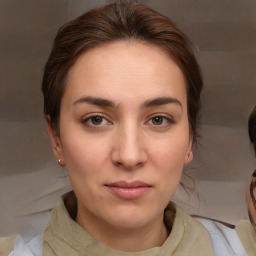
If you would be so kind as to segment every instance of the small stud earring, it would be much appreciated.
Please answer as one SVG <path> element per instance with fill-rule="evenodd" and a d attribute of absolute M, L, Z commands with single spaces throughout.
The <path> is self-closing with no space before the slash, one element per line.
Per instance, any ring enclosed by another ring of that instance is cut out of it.
<path fill-rule="evenodd" d="M 61 159 L 58 159 L 58 164 L 62 167 L 66 165 L 61 163 Z"/>

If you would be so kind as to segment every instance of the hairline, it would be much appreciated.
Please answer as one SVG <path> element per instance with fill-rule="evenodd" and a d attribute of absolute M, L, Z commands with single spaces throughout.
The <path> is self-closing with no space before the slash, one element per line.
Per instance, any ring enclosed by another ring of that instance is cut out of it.
<path fill-rule="evenodd" d="M 81 56 L 95 49 L 107 47 L 109 45 L 123 42 L 124 43 L 139 43 L 143 45 L 150 46 L 154 46 L 162 50 L 180 69 L 184 77 L 187 102 L 188 103 L 188 84 L 187 77 L 184 71 L 182 66 L 177 60 L 166 48 L 163 43 L 159 42 L 155 40 L 148 40 L 134 37 L 130 37 L 120 38 L 107 41 L 99 42 L 95 45 L 91 46 L 86 49 L 81 48 L 76 54 L 76 56 L 74 56 L 73 61 L 68 65 L 66 70 L 64 73 L 62 85 L 63 89 L 62 88 L 61 94 L 60 101 L 58 105 L 59 111 L 57 121 L 54 125 L 50 120 L 50 122 L 52 127 L 57 133 L 59 136 L 59 121 L 61 113 L 61 103 L 66 89 L 68 76 L 70 71 L 75 64 Z M 192 136 L 194 135 L 192 129 L 190 122 L 189 121 L 190 133 Z M 47 116 L 46 119 L 48 120 Z M 47 112 L 46 115 L 48 115 Z M 189 114 L 188 117 L 189 119 Z M 188 104 L 187 105 L 188 108 Z"/>

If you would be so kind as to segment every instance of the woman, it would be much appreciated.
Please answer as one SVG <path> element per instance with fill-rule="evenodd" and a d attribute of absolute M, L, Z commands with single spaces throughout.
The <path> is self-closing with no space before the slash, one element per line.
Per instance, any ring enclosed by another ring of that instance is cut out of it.
<path fill-rule="evenodd" d="M 41 247 L 34 244 L 41 240 L 36 238 L 29 247 L 24 245 L 20 239 L 16 239 L 15 247 L 19 253 L 22 246 L 35 255 L 81 255 L 177 255 L 214 255 L 213 243 L 209 234 L 202 224 L 188 215 L 170 201 L 180 181 L 183 167 L 193 160 L 192 144 L 196 142 L 201 90 L 203 85 L 199 68 L 187 38 L 168 18 L 141 4 L 118 1 L 86 13 L 62 27 L 57 34 L 52 51 L 45 68 L 42 87 L 44 98 L 44 112 L 54 154 L 59 164 L 67 168 L 74 191 L 63 196 L 53 211 L 49 224 L 42 235 Z"/>
<path fill-rule="evenodd" d="M 256 193 L 255 189 L 256 185 L 256 169 L 255 169 L 252 174 L 252 179 L 250 184 L 249 189 L 247 196 L 248 204 L 248 211 L 250 220 L 255 229 L 256 227 L 256 201 L 255 199 Z M 256 155 L 256 106 L 255 106 L 251 113 L 248 121 L 248 125 L 249 137 L 254 149 L 255 157 Z"/>
<path fill-rule="evenodd" d="M 255 189 L 256 185 L 256 169 L 255 169 L 252 174 L 252 178 L 247 195 L 248 207 L 248 214 L 251 222 L 254 227 L 255 229 L 256 227 L 256 202 L 255 197 L 256 193 Z M 248 127 L 249 137 L 254 149 L 255 157 L 256 155 L 256 106 L 255 106 L 250 115 L 248 122 Z"/>
<path fill-rule="evenodd" d="M 243 244 L 247 249 L 248 254 L 251 255 L 255 255 L 256 249 L 256 202 L 255 198 L 256 192 L 255 186 L 256 188 L 256 179 L 255 181 L 256 174 L 256 170 L 254 170 L 252 176 L 251 182 L 247 192 L 248 212 L 249 217 L 250 221 L 240 221 L 238 224 L 236 228 L 240 239 Z M 256 106 L 255 106 L 251 113 L 248 121 L 248 125 L 249 137 L 254 149 L 255 157 L 256 155 Z"/>
<path fill-rule="evenodd" d="M 65 26 L 59 31 L 50 57 L 46 66 L 42 89 L 45 97 L 45 114 L 55 156 L 61 166 L 66 164 L 77 201 L 76 206 L 71 206 L 69 212 L 79 226 L 75 233 L 80 232 L 81 227 L 105 247 L 94 246 L 90 243 L 76 245 L 81 251 L 88 250 L 88 254 L 93 252 L 102 255 L 115 255 L 116 251 L 134 252 L 152 250 L 163 253 L 167 248 L 161 249 L 173 227 L 174 205 L 167 206 L 179 183 L 184 163 L 189 163 L 193 157 L 191 150 L 193 139 L 195 142 L 199 105 L 199 100 L 202 83 L 198 66 L 185 36 L 166 18 L 146 7 L 138 4 L 129 4 L 122 2 L 91 11 Z M 55 221 L 46 230 L 43 236 L 44 241 L 43 250 L 47 256 L 59 249 L 51 231 Z M 193 223 L 200 234 L 195 236 L 191 249 L 205 243 L 211 246 L 210 241 L 202 227 Z M 165 245 L 171 253 L 177 249 L 171 244 Z M 75 197 L 71 194 L 65 203 L 73 202 Z M 169 217 L 164 220 L 164 210 Z"/>

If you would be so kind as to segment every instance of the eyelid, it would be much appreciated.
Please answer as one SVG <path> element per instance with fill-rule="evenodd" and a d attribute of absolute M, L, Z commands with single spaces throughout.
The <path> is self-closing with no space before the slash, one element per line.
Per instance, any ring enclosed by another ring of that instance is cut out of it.
<path fill-rule="evenodd" d="M 174 122 L 175 122 L 174 117 L 172 115 L 164 113 L 156 113 L 149 115 L 147 119 L 149 120 L 155 117 L 161 117 L 166 118 L 166 119 L 171 121 Z"/>
<path fill-rule="evenodd" d="M 106 120 L 108 124 L 98 125 L 98 127 L 104 126 L 110 124 L 114 124 L 109 120 L 110 118 L 108 116 L 102 113 L 101 113 L 95 112 L 97 113 L 91 113 L 87 114 L 84 116 L 83 116 L 81 121 L 83 125 L 86 125 L 92 127 L 97 127 L 97 125 L 90 124 L 86 123 L 89 119 L 90 121 L 90 118 L 95 117 L 100 117 Z"/>
<path fill-rule="evenodd" d="M 147 119 L 146 123 L 150 122 L 153 118 L 158 117 L 160 117 L 164 119 L 168 122 L 168 124 L 162 125 L 158 125 L 159 128 L 160 127 L 165 127 L 169 125 L 174 124 L 176 123 L 173 117 L 168 114 L 160 113 L 157 113 L 150 115 Z M 156 125 L 152 124 L 153 126 L 158 126 Z"/>

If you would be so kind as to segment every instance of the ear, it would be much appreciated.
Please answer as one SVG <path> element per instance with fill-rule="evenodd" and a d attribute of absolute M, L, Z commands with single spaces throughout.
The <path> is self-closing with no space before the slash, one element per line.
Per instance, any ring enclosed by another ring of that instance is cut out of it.
<path fill-rule="evenodd" d="M 189 143 L 188 150 L 187 150 L 184 162 L 185 165 L 190 163 L 193 159 L 192 144 L 192 138 Z"/>
<path fill-rule="evenodd" d="M 191 149 L 189 152 L 187 152 L 185 159 L 184 164 L 186 164 L 190 163 L 193 159 L 193 153 Z"/>
<path fill-rule="evenodd" d="M 53 130 L 50 120 L 50 117 L 48 116 L 46 121 L 47 127 L 47 131 L 51 141 L 53 153 L 57 160 L 60 166 L 65 166 L 65 162 L 64 157 L 62 146 L 60 138 L 57 134 L 56 131 Z"/>

